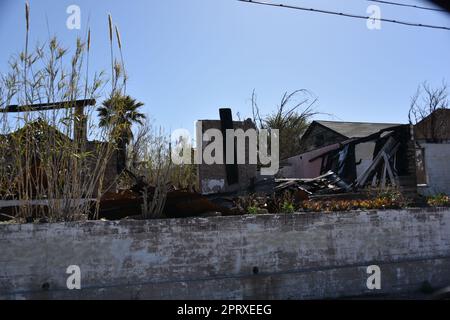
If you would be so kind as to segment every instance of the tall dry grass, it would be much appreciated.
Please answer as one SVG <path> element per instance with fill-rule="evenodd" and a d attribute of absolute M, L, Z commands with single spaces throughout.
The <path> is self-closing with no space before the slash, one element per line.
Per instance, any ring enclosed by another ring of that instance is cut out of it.
<path fill-rule="evenodd" d="M 86 109 L 83 115 L 77 114 L 73 107 L 75 101 L 82 99 L 110 99 L 114 104 L 114 97 L 125 96 L 127 77 L 122 50 L 122 41 L 118 27 L 113 24 L 112 16 L 108 14 L 109 41 L 111 56 L 111 73 L 108 77 L 104 72 L 93 73 L 89 70 L 92 36 L 91 29 L 86 30 L 86 39 L 78 39 L 73 48 L 65 48 L 53 37 L 44 44 L 29 48 L 29 35 L 31 31 L 30 8 L 27 2 L 25 7 L 26 29 L 24 49 L 10 60 L 9 69 L 0 74 L 0 109 L 12 105 L 24 106 L 25 110 L 18 113 L 0 112 L 0 201 L 14 201 L 17 205 L 15 216 L 17 221 L 46 218 L 49 222 L 85 219 L 94 211 L 94 218 L 98 216 L 101 196 L 116 183 L 106 179 L 106 171 L 118 148 L 115 142 L 119 140 L 117 127 L 123 121 L 113 116 L 106 126 L 100 127 L 94 114 L 95 106 Z M 128 169 L 145 181 L 143 213 L 144 218 L 161 217 L 169 190 L 173 188 L 195 190 L 197 181 L 195 165 L 172 165 L 170 157 L 170 140 L 162 129 L 156 130 L 148 123 L 139 129 L 128 149 Z M 31 105 L 38 103 L 65 102 L 64 108 L 45 111 L 31 111 Z M 77 124 L 85 122 L 92 141 L 74 139 Z M 117 46 L 120 58 L 116 59 L 115 50 Z M 109 77 L 111 86 L 106 86 Z"/>
<path fill-rule="evenodd" d="M 0 201 L 15 201 L 18 205 L 15 214 L 17 221 L 45 218 L 49 221 L 68 221 L 85 219 L 94 207 L 97 215 L 101 195 L 110 187 L 105 180 L 105 171 L 117 147 L 111 142 L 117 140 L 110 135 L 115 131 L 108 128 L 99 128 L 93 113 L 96 107 L 86 108 L 83 116 L 76 114 L 73 107 L 76 100 L 85 99 L 97 99 L 105 94 L 106 75 L 102 72 L 89 73 L 89 59 L 91 43 L 91 33 L 89 29 L 85 40 L 78 38 L 75 45 L 71 50 L 62 46 L 56 38 L 51 38 L 44 44 L 29 49 L 30 17 L 30 7 L 28 2 L 25 7 L 26 33 L 24 49 L 10 60 L 9 69 L 0 74 L 0 107 L 3 111 L 0 116 Z M 124 77 L 124 70 L 114 59 L 112 54 L 112 87 L 110 95 L 122 91 L 124 86 L 119 83 Z M 85 140 L 78 141 L 74 139 L 76 129 L 74 125 L 86 121 L 87 128 L 93 141 L 89 142 Z M 64 101 L 63 109 L 40 111 L 31 111 L 31 104 L 51 103 Z M 7 113 L 2 109 L 10 105 L 24 106 L 24 110 L 17 113 Z M 113 55 L 113 40 L 111 35 L 110 39 L 111 51 Z"/>

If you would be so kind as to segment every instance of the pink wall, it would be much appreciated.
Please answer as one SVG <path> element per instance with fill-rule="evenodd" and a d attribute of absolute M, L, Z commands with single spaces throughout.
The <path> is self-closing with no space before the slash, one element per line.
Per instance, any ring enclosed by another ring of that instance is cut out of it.
<path fill-rule="evenodd" d="M 340 143 L 335 143 L 337 144 L 330 145 L 317 149 L 283 160 L 282 163 L 283 167 L 280 169 L 279 176 L 286 178 L 314 178 L 320 175 L 321 164 L 322 162 L 322 157 L 310 162 L 310 160 L 326 152 L 340 148 Z"/>

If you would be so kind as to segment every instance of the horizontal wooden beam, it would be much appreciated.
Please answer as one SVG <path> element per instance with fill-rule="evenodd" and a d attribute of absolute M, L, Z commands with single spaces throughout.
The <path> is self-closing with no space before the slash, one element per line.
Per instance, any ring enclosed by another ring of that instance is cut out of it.
<path fill-rule="evenodd" d="M 85 99 L 83 100 L 78 100 L 62 102 L 49 103 L 35 104 L 23 106 L 14 105 L 10 105 L 0 109 L 0 112 L 13 113 L 23 112 L 38 111 L 42 111 L 59 109 L 70 108 L 78 108 L 82 107 L 83 108 L 87 106 L 92 106 L 96 104 L 96 99 Z"/>

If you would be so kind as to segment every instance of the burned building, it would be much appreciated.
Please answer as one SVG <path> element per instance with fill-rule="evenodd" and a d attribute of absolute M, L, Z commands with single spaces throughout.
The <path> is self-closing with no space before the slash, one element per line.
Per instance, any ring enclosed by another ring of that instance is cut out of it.
<path fill-rule="evenodd" d="M 390 123 L 341 122 L 335 121 L 313 121 L 300 140 L 302 153 L 281 161 L 281 168 L 275 180 L 282 183 L 293 184 L 315 185 L 315 189 L 334 185 L 331 191 L 354 191 L 370 187 L 382 189 L 392 187 L 399 189 L 407 198 L 416 199 L 418 194 L 429 195 L 441 193 L 450 194 L 450 167 L 447 162 L 450 157 L 450 109 L 439 109 L 415 125 Z M 246 164 L 224 164 L 200 165 L 198 170 L 201 193 L 223 193 L 247 190 L 254 184 L 258 185 L 257 165 Z M 221 130 L 241 128 L 245 130 L 255 125 L 250 121 L 232 121 L 229 109 L 221 109 L 221 120 L 202 120 L 202 134 L 207 130 L 213 128 Z"/>
<path fill-rule="evenodd" d="M 305 151 L 296 156 L 283 160 L 280 176 L 302 178 L 313 178 L 319 176 L 323 171 L 323 166 L 322 161 L 327 161 L 327 159 L 323 159 L 322 155 L 330 153 L 341 148 L 343 144 L 348 144 L 349 141 L 358 141 L 358 139 L 368 137 L 390 128 L 394 128 L 400 126 L 400 124 L 380 123 L 347 122 L 327 121 L 313 121 L 304 134 L 301 139 L 301 149 Z M 373 159 L 376 145 L 375 141 L 366 139 L 363 143 L 355 144 L 353 152 L 355 156 L 356 172 L 354 175 L 360 175 L 369 167 Z"/>
<path fill-rule="evenodd" d="M 312 179 L 333 171 L 351 190 L 369 186 L 376 187 L 396 186 L 409 195 L 414 195 L 416 191 L 414 145 L 410 135 L 411 129 L 409 125 L 405 125 L 381 123 L 361 123 L 314 121 L 302 137 L 303 148 L 306 152 L 283 161 L 279 176 L 281 178 Z"/>

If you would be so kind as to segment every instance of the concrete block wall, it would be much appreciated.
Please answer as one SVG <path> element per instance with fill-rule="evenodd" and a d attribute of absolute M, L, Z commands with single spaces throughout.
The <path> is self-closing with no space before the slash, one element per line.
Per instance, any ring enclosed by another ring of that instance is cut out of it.
<path fill-rule="evenodd" d="M 0 299 L 185 299 L 299 299 L 338 297 L 371 294 L 391 294 L 416 292 L 425 280 L 436 288 L 450 285 L 450 209 L 439 210 L 361 211 L 342 213 L 319 213 L 198 218 L 147 221 L 87 222 L 48 224 L 0 225 Z M 381 268 L 381 290 L 372 291 L 367 288 L 367 266 L 374 264 Z M 69 290 L 66 285 L 67 277 L 66 270 L 69 265 L 78 265 L 81 270 L 81 290 Z"/>

